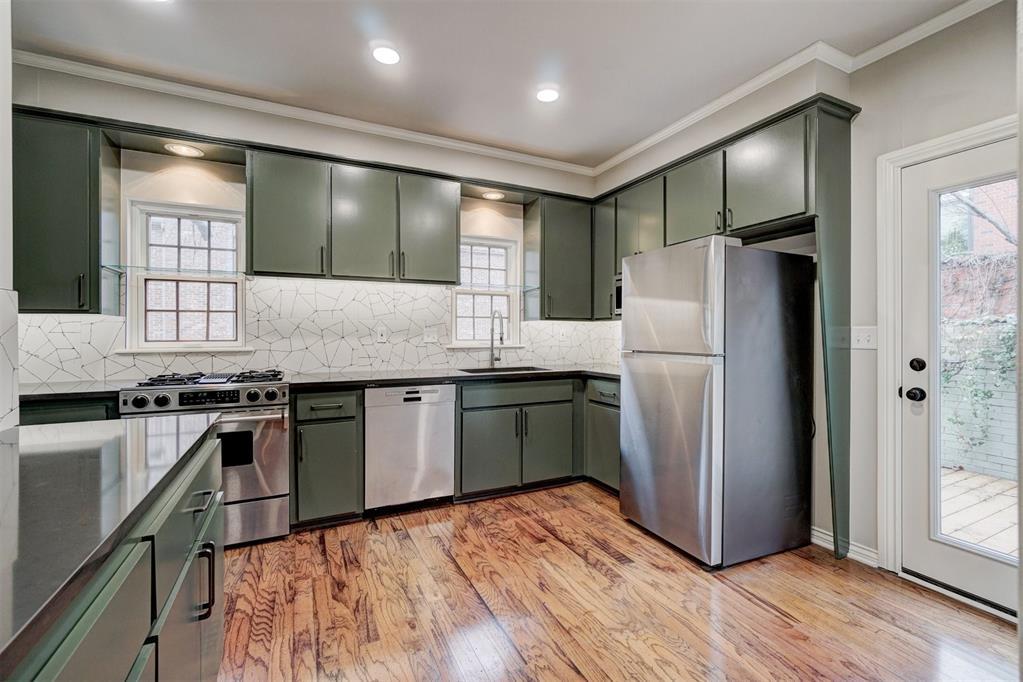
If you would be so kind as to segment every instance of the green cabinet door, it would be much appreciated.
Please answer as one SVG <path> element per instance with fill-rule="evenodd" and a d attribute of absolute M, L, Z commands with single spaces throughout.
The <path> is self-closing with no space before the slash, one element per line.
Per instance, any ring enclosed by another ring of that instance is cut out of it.
<path fill-rule="evenodd" d="M 590 401 L 587 405 L 586 423 L 585 474 L 617 490 L 619 486 L 620 456 L 620 412 L 617 408 Z"/>
<path fill-rule="evenodd" d="M 19 293 L 19 310 L 23 312 L 99 312 L 99 132 L 80 125 L 21 116 L 13 118 L 13 286 Z"/>
<path fill-rule="evenodd" d="M 361 448 L 357 438 L 358 430 L 355 420 L 303 424 L 297 427 L 297 447 L 298 519 L 303 521 L 334 516 L 362 511 L 362 497 L 363 473 Z"/>
<path fill-rule="evenodd" d="M 770 126 L 727 147 L 725 153 L 727 199 L 726 224 L 729 231 L 735 231 L 768 222 L 805 213 L 807 209 L 807 114 L 800 114 Z"/>
<path fill-rule="evenodd" d="M 542 283 L 544 312 L 545 319 L 590 319 L 592 303 L 591 282 L 591 262 L 589 256 L 591 249 L 591 207 L 588 203 L 552 198 L 543 198 L 542 249 L 543 271 Z"/>
<path fill-rule="evenodd" d="M 617 196 L 618 272 L 621 271 L 620 259 L 624 257 L 664 247 L 664 176 L 658 176 L 626 190 Z"/>
<path fill-rule="evenodd" d="M 669 245 L 717 233 L 723 232 L 724 188 L 724 154 L 720 150 L 686 163 L 668 173 L 665 178 L 665 221 L 666 241 Z"/>
<path fill-rule="evenodd" d="M 503 408 L 462 412 L 461 481 L 461 490 L 463 494 L 516 486 L 521 482 L 521 420 L 520 407 Z"/>
<path fill-rule="evenodd" d="M 390 171 L 335 164 L 331 168 L 331 275 L 364 278 L 394 278 L 396 274 L 398 208 L 397 175 Z"/>
<path fill-rule="evenodd" d="M 273 153 L 250 152 L 248 158 L 249 223 L 251 268 L 253 272 L 267 274 L 326 275 L 327 239 L 330 207 L 329 164 L 317 160 Z"/>
<path fill-rule="evenodd" d="M 224 569 L 224 510 L 222 501 L 219 499 L 207 515 L 207 520 L 199 539 L 201 567 L 198 573 L 198 593 L 202 602 L 197 616 L 200 626 L 200 680 L 213 682 L 217 679 L 223 652 L 225 618 Z"/>
<path fill-rule="evenodd" d="M 196 544 L 196 552 L 190 557 L 171 597 L 172 601 L 165 614 L 156 624 L 158 655 L 158 680 L 200 680 L 201 625 L 197 620 L 204 598 L 199 592 L 199 581 L 198 572 L 206 568 L 199 559 L 199 550 Z"/>
<path fill-rule="evenodd" d="M 459 236 L 460 183 L 423 176 L 399 175 L 399 277 L 404 280 L 450 283 L 457 283 L 459 276 L 458 260 Z"/>
<path fill-rule="evenodd" d="M 595 205 L 593 215 L 592 247 L 593 259 L 593 319 L 612 319 L 614 315 L 614 291 L 616 268 L 615 245 L 615 199 L 611 198 Z"/>
<path fill-rule="evenodd" d="M 522 408 L 523 445 L 522 450 L 522 483 L 529 483 L 572 476 L 573 446 L 573 408 L 571 403 L 536 405 Z"/>

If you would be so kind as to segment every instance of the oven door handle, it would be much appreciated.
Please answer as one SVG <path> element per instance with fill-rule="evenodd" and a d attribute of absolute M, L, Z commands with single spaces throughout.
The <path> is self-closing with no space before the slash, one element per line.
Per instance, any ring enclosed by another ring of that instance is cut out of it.
<path fill-rule="evenodd" d="M 222 417 L 216 422 L 219 424 L 253 422 L 258 422 L 278 420 L 287 420 L 288 412 L 286 410 L 272 414 L 248 415 L 244 416 Z"/>

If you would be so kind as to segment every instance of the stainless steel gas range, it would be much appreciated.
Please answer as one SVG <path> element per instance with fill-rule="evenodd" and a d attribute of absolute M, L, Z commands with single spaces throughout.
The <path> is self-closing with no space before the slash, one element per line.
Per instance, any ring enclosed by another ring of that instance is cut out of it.
<path fill-rule="evenodd" d="M 220 412 L 221 416 L 215 427 L 215 437 L 221 441 L 221 449 L 225 498 L 225 545 L 233 545 L 287 535 L 289 531 L 289 466 L 290 458 L 288 388 L 279 369 L 236 373 L 192 374 L 172 374 L 153 377 L 119 393 L 119 409 L 122 418 L 168 414 L 188 415 L 198 412 Z"/>

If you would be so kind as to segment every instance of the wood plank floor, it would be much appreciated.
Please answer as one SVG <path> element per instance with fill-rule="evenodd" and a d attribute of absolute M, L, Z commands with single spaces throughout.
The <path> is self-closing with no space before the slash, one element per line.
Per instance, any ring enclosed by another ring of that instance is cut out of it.
<path fill-rule="evenodd" d="M 433 509 L 294 534 L 287 539 L 226 552 L 226 630 L 221 679 L 495 680 L 754 679 L 991 679 L 1016 677 L 1015 627 L 888 574 L 850 561 L 836 561 L 820 548 L 808 547 L 710 574 L 619 516 L 615 497 L 587 483 L 499 499 Z"/>

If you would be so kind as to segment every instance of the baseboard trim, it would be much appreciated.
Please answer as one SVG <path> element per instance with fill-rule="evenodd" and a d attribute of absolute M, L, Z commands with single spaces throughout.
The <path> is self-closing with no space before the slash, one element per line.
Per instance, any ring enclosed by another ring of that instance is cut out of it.
<path fill-rule="evenodd" d="M 877 550 L 865 546 L 854 542 L 850 542 L 847 558 L 854 560 L 872 567 L 878 567 L 879 565 Z M 834 540 L 832 532 L 826 530 L 818 527 L 811 527 L 811 542 L 816 545 L 826 548 L 832 552 L 834 548 Z"/>

